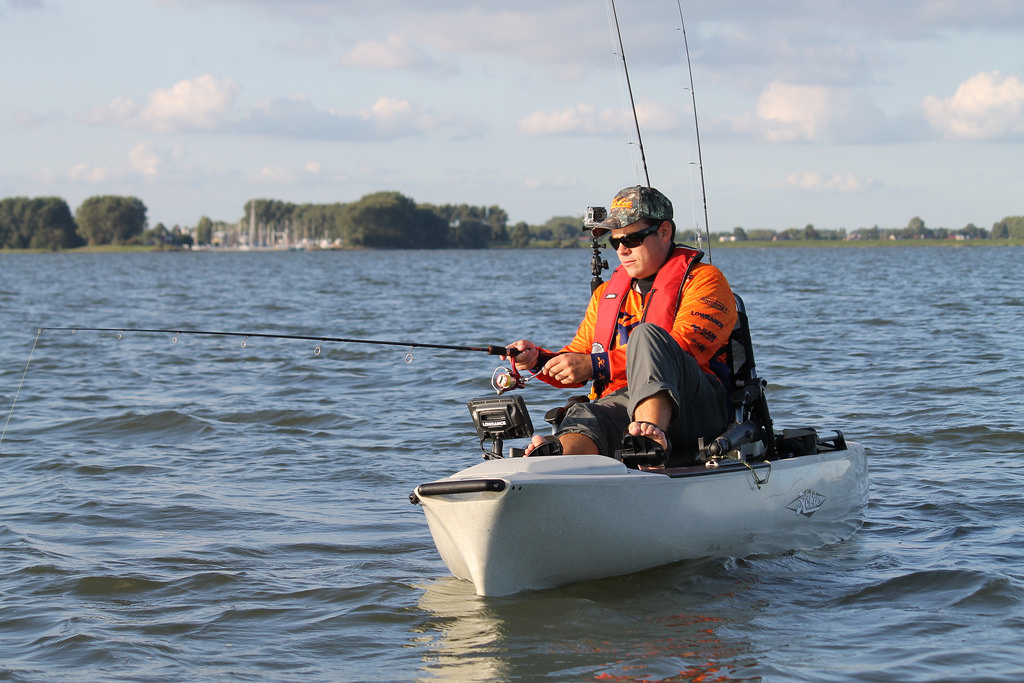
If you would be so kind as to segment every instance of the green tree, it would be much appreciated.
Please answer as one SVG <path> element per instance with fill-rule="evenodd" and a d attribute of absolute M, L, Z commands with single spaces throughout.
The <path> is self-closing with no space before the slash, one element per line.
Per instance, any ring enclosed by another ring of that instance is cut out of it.
<path fill-rule="evenodd" d="M 1005 234 L 1008 239 L 1024 239 L 1024 216 L 1008 216 L 993 225 L 992 234 L 994 238 L 996 234 Z"/>
<path fill-rule="evenodd" d="M 582 219 L 579 217 L 567 216 L 557 216 L 550 219 L 544 224 L 540 226 L 538 234 L 543 234 L 545 240 L 552 240 L 560 242 L 576 241 L 583 235 L 582 228 Z"/>
<path fill-rule="evenodd" d="M 175 225 L 172 229 L 170 235 L 171 243 L 176 246 L 186 246 L 190 247 L 194 245 L 194 238 L 189 232 L 185 231 L 179 226 Z"/>
<path fill-rule="evenodd" d="M 459 220 L 456 225 L 449 226 L 448 233 L 447 246 L 454 248 L 479 249 L 487 247 L 492 234 L 492 227 L 478 219 Z"/>
<path fill-rule="evenodd" d="M 486 209 L 483 219 L 491 228 L 492 240 L 498 242 L 504 242 L 509 240 L 507 229 L 508 217 L 507 211 L 496 205 L 492 205 Z"/>
<path fill-rule="evenodd" d="M 958 231 L 958 234 L 962 235 L 969 239 L 985 239 L 988 235 L 986 230 L 977 226 L 972 223 L 968 223 L 965 227 Z"/>
<path fill-rule="evenodd" d="M 345 234 L 344 238 L 347 245 L 379 248 L 438 248 L 446 246 L 448 223 L 430 209 L 418 207 L 413 200 L 397 192 L 380 192 L 365 196 L 355 203 L 345 205 L 341 222 Z"/>
<path fill-rule="evenodd" d="M 143 233 L 146 223 L 146 208 L 142 201 L 134 197 L 110 196 L 99 196 L 86 199 L 79 207 L 75 214 L 78 226 L 78 233 L 91 245 L 116 244 L 127 244 Z"/>
<path fill-rule="evenodd" d="M 510 231 L 511 242 L 513 247 L 522 248 L 529 246 L 531 239 L 531 232 L 527 223 L 523 222 L 518 222 Z"/>
<path fill-rule="evenodd" d="M 499 206 L 474 206 L 466 204 L 455 205 L 447 204 L 441 206 L 426 204 L 420 207 L 428 209 L 442 218 L 452 228 L 459 228 L 467 221 L 477 221 L 490 227 L 490 233 L 489 242 L 508 242 L 510 238 L 507 228 L 508 213 Z M 459 239 L 456 233 L 455 239 Z"/>
<path fill-rule="evenodd" d="M 343 205 L 339 203 L 332 204 L 304 204 L 296 207 L 292 216 L 292 230 L 295 240 L 307 240 L 313 242 L 324 240 L 329 242 L 342 237 L 338 221 Z"/>
<path fill-rule="evenodd" d="M 170 234 L 162 222 L 158 222 L 157 225 L 143 233 L 143 240 L 145 244 L 152 245 L 161 246 L 170 242 Z"/>
<path fill-rule="evenodd" d="M 82 241 L 77 234 L 77 227 L 69 207 L 63 199 L 57 197 L 29 198 L 20 197 L 0 200 L 0 248 L 64 249 L 80 246 Z"/>
<path fill-rule="evenodd" d="M 213 221 L 206 216 L 202 216 L 197 225 L 195 231 L 195 243 L 201 245 L 207 245 L 211 243 L 213 235 Z"/>
<path fill-rule="evenodd" d="M 919 217 L 914 217 L 909 222 L 906 228 L 902 231 L 902 235 L 904 238 L 911 239 L 923 238 L 927 236 L 927 231 L 924 221 Z"/>
<path fill-rule="evenodd" d="M 733 235 L 736 241 L 748 241 L 748 236 L 744 228 L 738 226 L 733 229 Z"/>

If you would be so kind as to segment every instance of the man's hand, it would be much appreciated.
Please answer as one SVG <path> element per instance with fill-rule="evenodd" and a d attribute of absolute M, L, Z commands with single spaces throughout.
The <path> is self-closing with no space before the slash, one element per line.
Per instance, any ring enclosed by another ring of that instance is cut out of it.
<path fill-rule="evenodd" d="M 576 353 L 561 353 L 550 360 L 543 366 L 543 372 L 562 384 L 581 384 L 591 379 L 593 375 L 593 368 L 590 354 Z"/>
<path fill-rule="evenodd" d="M 534 343 L 528 340 L 519 340 L 505 347 L 517 349 L 519 353 L 513 357 L 516 369 L 521 371 L 531 369 L 537 364 L 539 356 L 539 350 Z M 501 356 L 502 360 L 509 360 L 509 356 Z"/>

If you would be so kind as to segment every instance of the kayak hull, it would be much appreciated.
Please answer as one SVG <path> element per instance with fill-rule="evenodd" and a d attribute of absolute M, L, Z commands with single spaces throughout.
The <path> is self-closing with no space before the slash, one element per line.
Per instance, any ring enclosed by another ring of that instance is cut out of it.
<path fill-rule="evenodd" d="M 861 525 L 868 496 L 867 456 L 861 444 L 849 442 L 844 449 L 755 464 L 753 471 L 741 463 L 650 471 L 630 469 L 614 459 L 598 455 L 558 456 L 489 460 L 417 488 L 412 499 L 421 504 L 439 554 L 453 576 L 471 581 L 479 595 L 498 596 L 636 572 L 681 560 L 717 556 L 737 557 L 821 546 L 848 538 Z"/>

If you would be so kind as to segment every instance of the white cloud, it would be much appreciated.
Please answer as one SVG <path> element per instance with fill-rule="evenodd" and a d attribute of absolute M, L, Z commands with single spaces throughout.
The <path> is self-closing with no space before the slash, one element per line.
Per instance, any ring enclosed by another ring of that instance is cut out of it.
<path fill-rule="evenodd" d="M 142 180 L 152 183 L 156 181 L 167 182 L 179 182 L 189 174 L 197 171 L 193 168 L 183 168 L 179 165 L 186 155 L 184 149 L 180 144 L 167 148 L 162 148 L 151 142 L 138 142 L 128 150 L 126 157 L 116 158 L 111 162 L 101 163 L 85 161 L 74 164 L 65 171 L 55 170 L 47 165 L 38 173 L 36 179 L 47 184 L 66 182 L 77 184 L 98 185 L 110 183 L 121 183 Z"/>
<path fill-rule="evenodd" d="M 181 81 L 169 89 L 159 89 L 151 95 L 148 105 L 143 111 L 143 118 L 150 121 L 156 130 L 201 129 L 212 129 L 218 127 L 233 103 L 238 91 L 238 86 L 228 79 L 218 79 L 211 75 L 207 74 L 190 81 Z"/>
<path fill-rule="evenodd" d="M 821 86 L 809 86 L 795 85 L 773 82 L 766 87 L 757 101 L 755 113 L 759 121 L 764 122 L 764 135 L 771 142 L 790 142 L 802 140 L 814 140 L 820 137 L 831 114 L 830 93 L 829 89 Z"/>
<path fill-rule="evenodd" d="M 105 183 L 111 180 L 114 175 L 112 168 L 104 165 L 96 166 L 83 162 L 72 167 L 68 173 L 68 179 L 74 182 L 89 184 L 98 184 Z"/>
<path fill-rule="evenodd" d="M 816 192 L 829 192 L 852 193 L 861 192 L 875 188 L 878 184 L 874 178 L 860 176 L 850 172 L 836 174 L 829 176 L 816 172 L 804 172 L 789 174 L 786 178 L 786 185 L 800 190 Z"/>
<path fill-rule="evenodd" d="M 292 167 L 282 164 L 266 165 L 247 177 L 247 182 L 256 185 L 300 185 L 307 186 L 315 183 L 330 182 L 337 182 L 344 179 L 343 176 L 330 175 L 320 162 L 310 160 L 299 167 Z"/>
<path fill-rule="evenodd" d="M 561 135 L 601 135 L 624 131 L 622 112 L 609 109 L 599 110 L 591 104 L 582 103 L 572 107 L 566 107 L 562 109 L 535 112 L 522 119 L 517 127 L 523 135 L 534 136 Z"/>
<path fill-rule="evenodd" d="M 477 61 L 472 55 L 497 56 L 541 64 L 548 77 L 558 80 L 576 80 L 593 71 L 596 63 L 603 69 L 609 64 L 607 34 L 604 13 L 590 11 L 590 2 L 519 2 L 515 3 L 439 2 L 424 3 L 413 0 L 403 11 L 394 14 L 401 17 L 400 30 L 415 36 L 417 41 L 439 54 L 450 55 L 460 63 Z"/>
<path fill-rule="evenodd" d="M 170 133 L 184 131 L 215 131 L 281 137 L 358 141 L 395 139 L 422 134 L 457 122 L 452 117 L 433 113 L 429 109 L 398 97 L 380 97 L 368 107 L 349 111 L 332 108 L 318 110 L 306 95 L 269 98 L 258 103 L 235 119 L 228 117 L 239 89 L 231 80 L 205 75 L 194 79 L 181 81 L 170 88 L 154 90 L 144 104 L 138 104 L 129 97 L 116 97 L 107 105 L 93 108 L 81 119 L 90 124 L 140 129 L 153 132 Z M 474 125 L 460 121 L 460 129 L 473 131 Z"/>
<path fill-rule="evenodd" d="M 721 118 L 730 132 L 774 143 L 856 143 L 883 142 L 907 136 L 907 132 L 901 132 L 902 121 L 890 120 L 859 91 L 845 88 L 793 84 L 773 81 L 762 90 L 753 111 L 739 116 Z"/>
<path fill-rule="evenodd" d="M 557 110 L 537 111 L 527 116 L 520 121 L 518 128 L 521 133 L 528 136 L 569 135 L 598 135 L 621 134 L 632 129 L 625 110 L 618 108 L 597 109 L 593 104 L 581 103 L 574 106 Z M 680 128 L 680 116 L 674 111 L 663 104 L 647 99 L 637 101 L 637 116 L 642 131 L 662 133 L 671 132 Z"/>
<path fill-rule="evenodd" d="M 392 71 L 397 70 L 409 70 L 438 73 L 453 73 L 454 69 L 439 62 L 414 43 L 405 35 L 393 33 L 383 40 L 368 40 L 358 44 L 346 52 L 339 61 L 340 66 Z"/>
<path fill-rule="evenodd" d="M 129 160 L 132 167 L 144 176 L 154 178 L 159 175 L 159 171 L 163 161 L 160 154 L 156 150 L 155 146 L 150 142 L 136 144 L 129 152 Z"/>
<path fill-rule="evenodd" d="M 409 101 L 402 98 L 390 97 L 381 97 L 368 109 L 357 110 L 356 114 L 375 129 L 384 132 L 403 135 L 435 129 L 447 122 L 446 118 L 434 115 L 424 108 L 416 106 Z"/>
<path fill-rule="evenodd" d="M 52 110 L 46 113 L 39 113 L 21 109 L 13 112 L 13 120 L 16 125 L 26 128 L 39 128 L 59 118 L 59 114 Z"/>
<path fill-rule="evenodd" d="M 454 123 L 453 118 L 434 114 L 426 108 L 398 97 L 380 97 L 369 107 L 351 111 L 329 108 L 325 110 L 317 109 L 305 95 L 265 100 L 253 107 L 233 129 L 240 132 L 271 136 L 354 141 L 375 141 L 397 139 L 421 134 Z"/>
<path fill-rule="evenodd" d="M 128 97 L 115 97 L 109 105 L 93 107 L 82 119 L 88 123 L 141 129 L 159 132 L 171 132 L 187 130 L 212 130 L 222 126 L 238 92 L 238 86 L 229 79 L 220 79 L 208 74 L 189 80 L 183 80 L 168 89 L 157 89 L 150 94 L 146 102 L 140 105 Z"/>
<path fill-rule="evenodd" d="M 284 184 L 294 184 L 298 180 L 298 175 L 294 170 L 281 165 L 268 166 L 261 167 L 256 173 L 251 175 L 248 179 L 251 183 L 258 184 L 269 184 L 273 185 Z"/>
<path fill-rule="evenodd" d="M 998 71 L 980 73 L 962 82 L 953 96 L 942 99 L 930 95 L 925 98 L 922 105 L 926 118 L 935 130 L 948 139 L 959 140 L 989 141 L 1013 139 L 1017 140 L 1024 139 L 1024 83 L 1015 75 L 1004 76 Z"/>

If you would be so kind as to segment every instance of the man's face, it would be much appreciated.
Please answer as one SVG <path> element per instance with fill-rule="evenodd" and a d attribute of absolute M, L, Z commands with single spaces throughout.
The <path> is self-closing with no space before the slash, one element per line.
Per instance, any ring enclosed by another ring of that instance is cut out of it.
<path fill-rule="evenodd" d="M 665 262 L 671 245 L 671 223 L 667 221 L 652 225 L 653 221 L 641 220 L 619 229 L 613 230 L 610 237 L 616 240 L 626 240 L 619 242 L 616 252 L 622 266 L 632 278 L 645 278 L 653 276 Z M 641 234 L 646 234 L 640 242 L 630 248 L 626 243 L 639 238 Z M 637 233 L 637 238 L 627 237 Z"/>

